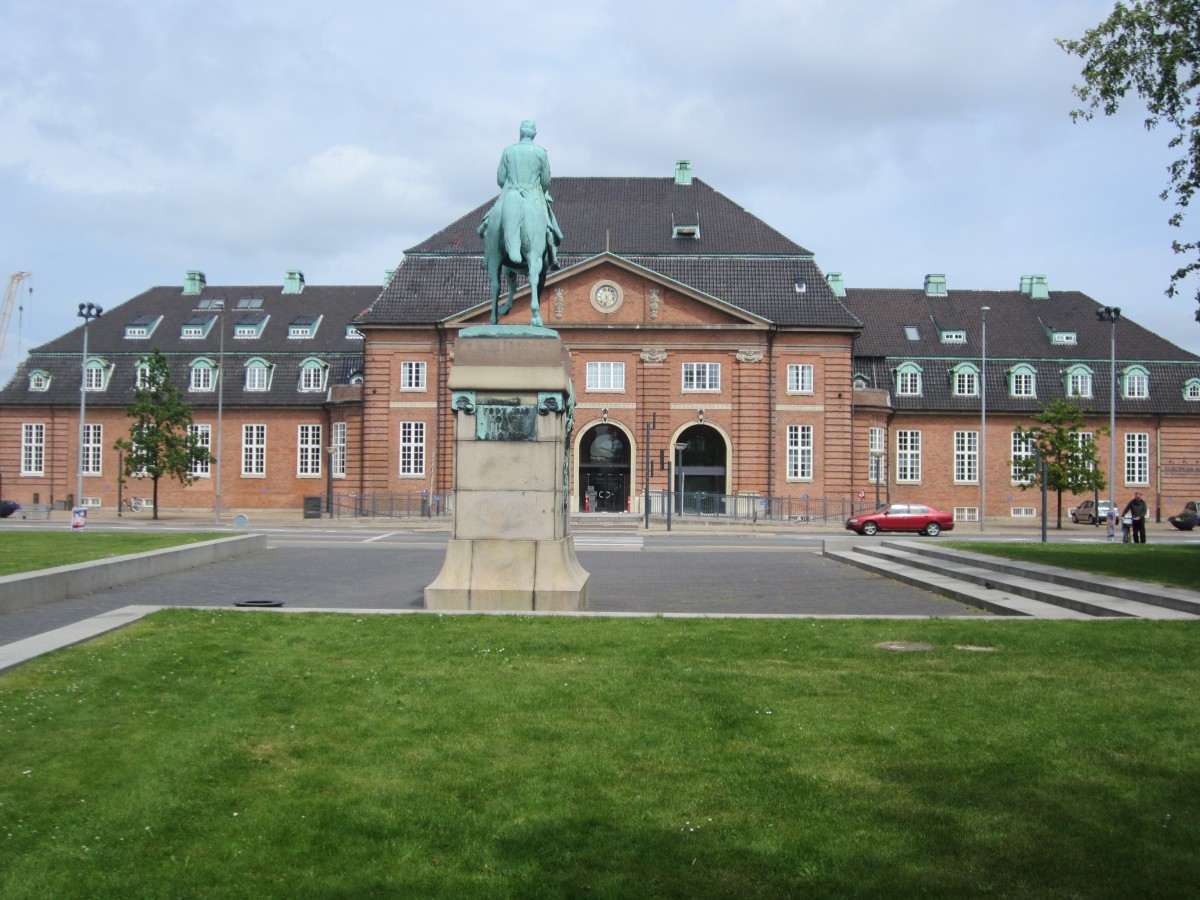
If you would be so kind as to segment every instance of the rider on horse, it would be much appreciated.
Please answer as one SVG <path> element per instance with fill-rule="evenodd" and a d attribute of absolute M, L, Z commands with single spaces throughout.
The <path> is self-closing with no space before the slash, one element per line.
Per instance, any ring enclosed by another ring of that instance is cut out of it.
<path fill-rule="evenodd" d="M 557 246 L 564 237 L 554 214 L 551 197 L 548 191 L 551 179 L 547 153 L 543 148 L 533 143 L 537 127 L 531 119 L 521 122 L 519 143 L 511 145 L 503 151 L 497 173 L 497 182 L 501 189 L 500 196 L 479 227 L 478 232 L 483 237 L 490 222 L 502 225 L 505 237 L 504 251 L 508 261 L 516 266 L 526 263 L 521 252 L 519 222 L 524 207 L 531 204 L 541 204 L 547 216 L 547 243 L 550 249 L 552 268 L 558 268 Z"/>

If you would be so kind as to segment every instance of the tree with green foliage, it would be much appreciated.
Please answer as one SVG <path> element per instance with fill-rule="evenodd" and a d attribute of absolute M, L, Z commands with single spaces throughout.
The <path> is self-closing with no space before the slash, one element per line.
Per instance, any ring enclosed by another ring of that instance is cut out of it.
<path fill-rule="evenodd" d="M 1129 91 L 1134 91 L 1145 103 L 1147 115 L 1144 124 L 1149 131 L 1164 123 L 1175 129 L 1167 144 L 1181 155 L 1168 166 L 1169 184 L 1160 195 L 1165 201 L 1173 192 L 1177 209 L 1168 222 L 1181 228 L 1185 212 L 1200 185 L 1200 0 L 1137 0 L 1131 3 L 1118 2 L 1109 17 L 1078 40 L 1056 39 L 1056 44 L 1084 61 L 1083 82 L 1072 89 L 1084 106 L 1071 112 L 1073 121 L 1090 120 L 1098 109 L 1113 116 Z M 1173 273 L 1166 294 L 1173 297 L 1187 276 L 1200 271 L 1200 241 L 1173 241 L 1174 252 L 1191 257 Z M 1200 288 L 1195 296 L 1200 302 Z"/>
<path fill-rule="evenodd" d="M 1084 438 L 1086 415 L 1082 408 L 1068 400 L 1061 399 L 1048 402 L 1032 419 L 1038 424 L 1028 429 L 1018 426 L 1016 430 L 1019 439 L 1027 442 L 1035 454 L 1014 460 L 1014 476 L 1019 482 L 1022 490 L 1041 485 L 1044 463 L 1046 489 L 1057 494 L 1057 529 L 1062 529 L 1062 497 L 1064 492 L 1078 494 L 1105 488 L 1106 480 L 1098 465 L 1097 446 L 1094 440 Z M 1108 427 L 1101 425 L 1096 431 L 1100 434 L 1107 433 Z"/>
<path fill-rule="evenodd" d="M 184 486 L 191 484 L 193 467 L 211 461 L 209 451 L 199 443 L 191 428 L 193 421 L 191 409 L 180 390 L 170 383 L 168 358 L 160 351 L 156 350 L 143 362 L 133 401 L 125 410 L 132 419 L 129 438 L 118 439 L 113 446 L 124 453 L 124 476 L 151 478 L 153 482 L 154 518 L 158 518 L 158 480 L 165 475 L 175 478 Z"/>

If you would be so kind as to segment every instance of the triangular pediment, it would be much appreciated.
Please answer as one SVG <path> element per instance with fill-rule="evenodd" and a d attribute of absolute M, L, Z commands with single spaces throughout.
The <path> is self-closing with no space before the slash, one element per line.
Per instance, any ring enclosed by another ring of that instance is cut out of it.
<path fill-rule="evenodd" d="M 544 326 L 556 328 L 622 327 L 635 328 L 664 327 L 682 328 L 715 326 L 761 328 L 771 325 L 767 320 L 694 286 L 655 270 L 652 266 L 633 261 L 606 252 L 552 273 L 547 279 L 540 297 L 540 312 Z M 527 324 L 530 320 L 530 288 L 525 284 L 515 293 L 512 312 L 499 320 L 503 324 Z M 490 322 L 491 303 L 483 303 L 447 320 L 448 327 L 465 327 Z M 505 299 L 507 291 L 501 290 L 501 304 Z"/>

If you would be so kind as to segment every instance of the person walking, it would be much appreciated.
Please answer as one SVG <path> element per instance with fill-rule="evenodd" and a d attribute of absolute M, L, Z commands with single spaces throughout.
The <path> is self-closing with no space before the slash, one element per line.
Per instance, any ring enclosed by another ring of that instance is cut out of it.
<path fill-rule="evenodd" d="M 1135 492 L 1134 498 L 1124 507 L 1123 514 L 1130 518 L 1133 543 L 1146 543 L 1145 520 L 1148 509 L 1147 505 L 1140 492 Z"/>

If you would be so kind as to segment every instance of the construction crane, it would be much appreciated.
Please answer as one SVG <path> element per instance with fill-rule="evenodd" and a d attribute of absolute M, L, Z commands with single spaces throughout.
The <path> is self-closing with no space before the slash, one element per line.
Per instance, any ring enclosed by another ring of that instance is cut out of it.
<path fill-rule="evenodd" d="M 20 282 L 26 278 L 31 277 L 32 273 L 28 272 L 18 272 L 11 275 L 8 287 L 0 313 L 0 364 L 3 360 L 5 342 Z"/>

